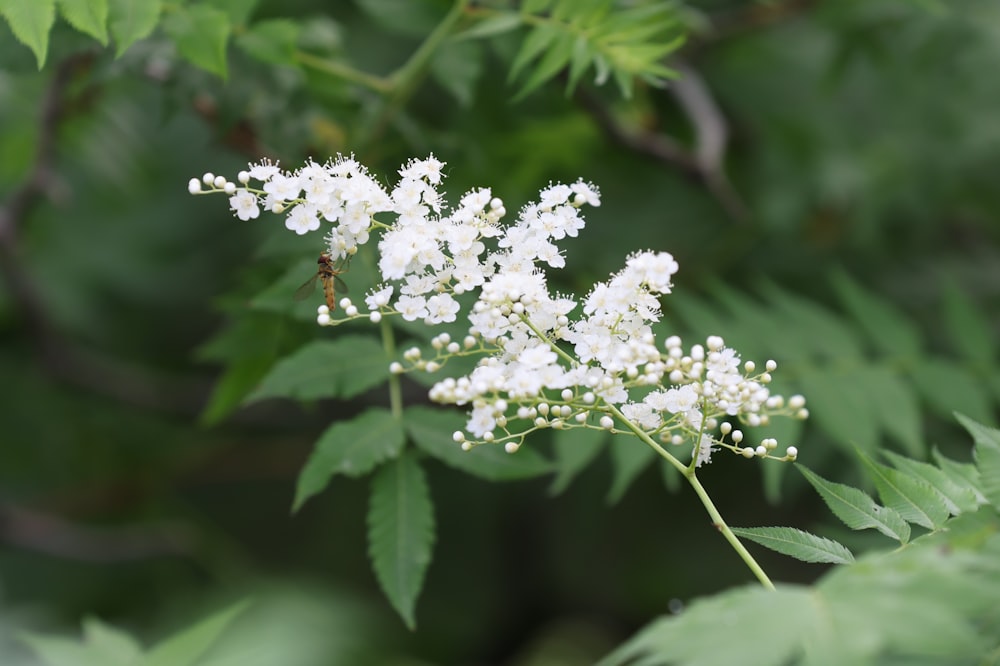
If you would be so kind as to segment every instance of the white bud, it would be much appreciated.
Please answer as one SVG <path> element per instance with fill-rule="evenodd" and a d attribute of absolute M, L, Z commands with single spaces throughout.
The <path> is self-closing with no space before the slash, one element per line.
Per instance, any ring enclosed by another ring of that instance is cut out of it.
<path fill-rule="evenodd" d="M 753 447 L 746 447 L 741 450 L 743 457 L 748 459 L 754 457 L 755 451 Z"/>
<path fill-rule="evenodd" d="M 201 182 L 197 178 L 193 178 L 189 180 L 188 187 L 189 193 L 193 194 L 197 194 L 201 192 Z"/>
<path fill-rule="evenodd" d="M 212 186 L 216 177 L 210 172 L 206 172 L 202 177 L 202 182 L 206 185 Z"/>
<path fill-rule="evenodd" d="M 250 179 L 250 175 L 248 171 L 243 170 L 239 172 L 237 176 L 237 180 L 242 184 L 246 185 Z"/>
<path fill-rule="evenodd" d="M 376 324 L 380 322 L 382 318 L 382 314 L 378 311 L 374 311 L 369 314 L 369 319 L 371 323 Z"/>
<path fill-rule="evenodd" d="M 607 415 L 605 415 L 600 418 L 599 423 L 602 428 L 609 430 L 613 428 L 614 422 L 612 418 Z"/>
<path fill-rule="evenodd" d="M 398 362 L 392 362 L 389 367 L 390 373 L 395 374 L 402 374 L 404 370 L 402 364 Z"/>
<path fill-rule="evenodd" d="M 742 441 L 744 436 L 742 431 L 738 430 L 734 430 L 732 433 L 731 438 L 734 442 L 738 444 Z"/>
<path fill-rule="evenodd" d="M 793 446 L 789 446 L 786 450 L 786 455 L 789 459 L 794 460 L 797 458 L 797 452 L 798 454 L 797 448 Z"/>
<path fill-rule="evenodd" d="M 223 189 L 227 185 L 227 181 L 225 177 L 221 176 L 217 176 L 212 180 L 212 185 L 217 189 Z"/>
<path fill-rule="evenodd" d="M 460 443 L 465 441 L 465 436 L 464 432 L 460 431 L 455 431 L 452 436 L 453 442 Z"/>
<path fill-rule="evenodd" d="M 763 457 L 767 455 L 768 451 L 767 447 L 763 445 L 759 445 L 755 450 L 755 454 L 759 457 Z"/>
<path fill-rule="evenodd" d="M 769 372 L 773 372 L 777 368 L 777 364 L 776 361 L 772 360 L 768 360 L 765 365 L 766 370 Z"/>
<path fill-rule="evenodd" d="M 505 451 L 509 454 L 516 453 L 520 446 L 517 442 L 509 442 L 504 445 Z"/>

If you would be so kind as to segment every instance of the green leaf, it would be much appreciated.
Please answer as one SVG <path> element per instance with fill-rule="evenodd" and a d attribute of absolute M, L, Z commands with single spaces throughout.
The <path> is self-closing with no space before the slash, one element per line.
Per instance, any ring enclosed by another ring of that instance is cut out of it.
<path fill-rule="evenodd" d="M 963 512 L 974 511 L 979 507 L 974 489 L 964 483 L 957 483 L 944 471 L 930 464 L 913 460 L 884 449 L 881 453 L 888 458 L 896 468 L 927 482 L 945 504 L 952 515 L 958 515 Z"/>
<path fill-rule="evenodd" d="M 847 485 L 828 481 L 817 475 L 802 464 L 796 463 L 794 467 L 800 471 L 821 496 L 833 513 L 851 529 L 858 530 L 873 528 L 902 543 L 909 541 L 910 527 L 894 509 L 878 505 L 866 494 L 860 490 Z"/>
<path fill-rule="evenodd" d="M 920 457 L 926 455 L 922 429 L 922 416 L 918 398 L 912 386 L 887 367 L 881 366 L 871 366 L 865 374 L 864 387 L 865 395 L 871 399 L 874 412 L 877 416 L 883 429 L 891 435 L 911 456 Z"/>
<path fill-rule="evenodd" d="M 284 397 L 303 400 L 332 397 L 349 398 L 357 395 L 384 382 L 389 374 L 384 352 L 379 344 L 369 336 L 355 335 L 345 335 L 332 340 L 319 340 L 308 344 L 275 365 L 258 387 L 247 399 L 247 403 L 274 397 Z"/>
<path fill-rule="evenodd" d="M 49 35 L 55 20 L 55 0 L 0 0 L 0 14 L 8 23 L 16 39 L 30 48 L 35 55 L 39 71 L 45 65 L 48 47 Z"/>
<path fill-rule="evenodd" d="M 64 19 L 77 30 L 93 37 L 105 47 L 108 42 L 107 20 L 108 16 L 108 0 L 58 0 L 60 12 Z"/>
<path fill-rule="evenodd" d="M 301 29 L 301 25 L 291 19 L 271 19 L 255 22 L 246 31 L 235 38 L 236 45 L 252 57 L 263 62 L 281 65 L 296 65 L 295 55 L 297 43 Z"/>
<path fill-rule="evenodd" d="M 981 481 L 979 471 L 974 464 L 963 463 L 949 459 L 935 448 L 931 451 L 935 461 L 941 469 L 955 484 L 969 488 L 974 494 L 978 505 L 988 503 L 981 489 Z"/>
<path fill-rule="evenodd" d="M 205 652 L 212 646 L 222 633 L 248 605 L 248 602 L 239 602 L 215 614 L 178 634 L 167 639 L 151 649 L 141 666 L 194 666 Z"/>
<path fill-rule="evenodd" d="M 554 431 L 553 439 L 556 474 L 549 488 L 550 494 L 554 496 L 563 493 L 571 482 L 597 455 L 603 449 L 608 437 L 608 431 L 588 428 L 574 428 Z"/>
<path fill-rule="evenodd" d="M 841 270 L 832 273 L 831 282 L 841 302 L 864 332 L 870 342 L 884 353 L 893 357 L 919 358 L 923 345 L 919 329 L 887 299 L 877 296 Z"/>
<path fill-rule="evenodd" d="M 845 324 L 841 317 L 814 302 L 793 294 L 770 283 L 764 283 L 760 288 L 774 305 L 775 316 L 787 321 L 805 341 L 811 342 L 812 355 L 840 362 L 847 359 L 862 358 L 861 346 L 855 332 Z"/>
<path fill-rule="evenodd" d="M 983 316 L 982 310 L 971 300 L 966 292 L 958 286 L 954 279 L 946 279 L 943 294 L 944 301 L 943 323 L 954 347 L 964 358 L 979 366 L 991 366 L 996 358 L 997 350 L 997 339 L 989 319 Z"/>
<path fill-rule="evenodd" d="M 422 586 L 426 570 L 431 561 L 435 530 L 432 501 L 425 475 L 412 453 L 401 456 L 395 461 L 382 467 L 372 480 L 368 522 L 369 555 L 380 586 L 409 629 L 413 630 L 416 626 L 414 612 L 416 601 Z"/>
<path fill-rule="evenodd" d="M 851 564 L 855 558 L 848 549 L 838 542 L 792 528 L 781 527 L 740 528 L 731 528 L 733 533 L 777 552 L 793 557 L 801 561 L 813 563 Z"/>
<path fill-rule="evenodd" d="M 83 621 L 83 641 L 36 634 L 27 634 L 22 637 L 37 655 L 49 666 L 133 666 L 142 660 L 142 647 L 137 641 L 125 632 L 104 624 L 95 618 L 89 618 Z"/>
<path fill-rule="evenodd" d="M 477 43 L 452 41 L 439 48 L 431 61 L 431 72 L 435 81 L 452 95 L 460 106 L 467 108 L 471 106 L 474 96 L 474 89 L 483 71 L 483 50 Z"/>
<path fill-rule="evenodd" d="M 470 28 L 455 35 L 453 39 L 479 39 L 496 36 L 518 28 L 521 24 L 522 20 L 520 14 L 511 12 L 500 12 L 485 19 L 477 23 Z"/>
<path fill-rule="evenodd" d="M 116 57 L 120 57 L 132 44 L 150 35 L 159 22 L 161 10 L 161 0 L 109 0 L 109 26 L 111 35 L 116 44 Z"/>
<path fill-rule="evenodd" d="M 878 448 L 881 415 L 876 412 L 871 385 L 867 385 L 868 368 L 860 365 L 853 365 L 836 372 L 823 372 L 803 373 L 799 382 L 802 393 L 808 397 L 811 418 L 836 441 L 844 444 L 853 443 L 867 451 L 874 451 Z"/>
<path fill-rule="evenodd" d="M 228 15 L 224 11 L 205 5 L 181 5 L 169 14 L 164 21 L 164 29 L 176 44 L 180 56 L 196 66 L 225 79 L 227 75 L 226 48 L 231 28 Z"/>
<path fill-rule="evenodd" d="M 622 498 L 633 481 L 653 460 L 656 454 L 654 450 L 642 442 L 632 438 L 620 438 L 612 441 L 610 448 L 613 472 L 612 484 L 606 498 L 607 504 L 615 504 Z"/>
<path fill-rule="evenodd" d="M 927 482 L 872 460 L 859 450 L 858 454 L 863 463 L 869 471 L 878 491 L 880 497 L 885 504 L 900 514 L 906 521 L 920 525 L 929 529 L 939 529 L 949 517 L 948 508 L 938 494 Z"/>
<path fill-rule="evenodd" d="M 980 483 L 984 497 L 995 508 L 1000 509 L 1000 430 L 985 426 L 962 414 L 956 413 L 956 417 L 967 431 L 972 435 L 975 442 L 974 456 L 979 473 Z"/>
<path fill-rule="evenodd" d="M 408 434 L 419 448 L 447 465 L 483 479 L 491 481 L 504 481 L 531 478 L 551 472 L 553 465 L 529 446 L 521 447 L 516 453 L 508 454 L 500 444 L 480 445 L 469 451 L 464 451 L 452 437 L 454 432 L 463 428 L 465 417 L 461 412 L 421 406 L 406 409 L 404 416 L 404 424 Z"/>
<path fill-rule="evenodd" d="M 546 50 L 550 44 L 559 38 L 560 32 L 554 25 L 544 23 L 534 27 L 529 33 L 522 44 L 510 67 L 508 81 L 513 81 L 528 64 Z"/>
<path fill-rule="evenodd" d="M 952 361 L 938 358 L 925 358 L 910 369 L 916 386 L 931 408 L 935 409 L 940 415 L 950 417 L 956 411 L 964 412 L 981 421 L 990 418 L 992 407 L 987 391 L 965 368 Z"/>
<path fill-rule="evenodd" d="M 259 0 L 200 0 L 205 4 L 223 11 L 226 15 L 230 24 L 236 26 L 244 26 L 259 3 Z"/>
<path fill-rule="evenodd" d="M 523 85 L 514 98 L 515 101 L 523 98 L 536 89 L 559 74 L 569 63 L 573 56 L 576 41 L 571 33 L 560 33 L 553 41 L 549 43 L 546 50 Z"/>
<path fill-rule="evenodd" d="M 354 477 L 364 475 L 386 460 L 397 457 L 405 445 L 405 437 L 401 424 L 388 410 L 381 408 L 372 408 L 350 420 L 335 422 L 321 435 L 305 466 L 299 476 L 293 508 L 293 512 L 297 511 L 309 498 L 325 489 L 333 475 L 338 474 Z"/>

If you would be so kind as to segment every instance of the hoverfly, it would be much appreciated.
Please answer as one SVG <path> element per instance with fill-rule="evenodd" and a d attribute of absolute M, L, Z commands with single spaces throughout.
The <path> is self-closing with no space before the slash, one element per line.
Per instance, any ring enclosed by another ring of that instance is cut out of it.
<path fill-rule="evenodd" d="M 336 309 L 336 290 L 339 289 L 343 293 L 347 293 L 347 286 L 339 276 L 347 271 L 347 266 L 341 261 L 334 261 L 328 253 L 322 253 L 317 260 L 318 272 L 297 289 L 293 296 L 294 300 L 299 301 L 306 299 L 313 293 L 317 281 L 322 282 L 326 303 L 331 311 Z"/>

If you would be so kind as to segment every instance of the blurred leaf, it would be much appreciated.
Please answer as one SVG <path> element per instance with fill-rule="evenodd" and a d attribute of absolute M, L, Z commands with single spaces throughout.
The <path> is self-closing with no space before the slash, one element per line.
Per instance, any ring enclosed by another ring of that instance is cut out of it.
<path fill-rule="evenodd" d="M 404 447 L 405 437 L 402 426 L 387 409 L 371 408 L 352 419 L 337 421 L 324 431 L 299 476 L 292 511 L 297 512 L 306 500 L 325 489 L 334 474 L 343 474 L 352 478 L 366 474 L 385 461 L 397 457 Z"/>
<path fill-rule="evenodd" d="M 358 4 L 377 24 L 400 34 L 415 36 L 423 36 L 430 32 L 442 18 L 441 3 L 428 2 L 424 0 L 358 0 Z"/>
<path fill-rule="evenodd" d="M 907 521 L 931 529 L 939 529 L 948 518 L 949 512 L 945 504 L 940 497 L 928 483 L 920 479 L 872 460 L 859 450 L 859 456 L 874 482 L 880 497 L 886 506 L 894 510 Z"/>
<path fill-rule="evenodd" d="M 861 347 L 855 334 L 844 322 L 842 318 L 816 303 L 801 297 L 770 283 L 764 283 L 761 288 L 763 292 L 773 304 L 775 316 L 789 320 L 797 334 L 812 344 L 812 354 L 817 357 L 840 361 L 847 359 L 862 358 Z"/>
<path fill-rule="evenodd" d="M 883 353 L 893 357 L 919 358 L 923 345 L 919 329 L 890 302 L 880 297 L 863 286 L 843 270 L 832 273 L 831 281 L 841 302 L 864 332 L 872 344 Z"/>
<path fill-rule="evenodd" d="M 452 95 L 460 106 L 467 108 L 471 106 L 474 98 L 475 87 L 483 71 L 483 50 L 477 43 L 454 41 L 449 41 L 439 48 L 431 62 L 431 72 L 436 82 Z"/>
<path fill-rule="evenodd" d="M 934 492 L 938 493 L 951 514 L 958 515 L 963 512 L 974 511 L 979 507 L 974 489 L 965 483 L 958 483 L 944 471 L 930 464 L 913 460 L 884 449 L 881 453 L 888 458 L 896 468 L 901 470 L 928 483 Z"/>
<path fill-rule="evenodd" d="M 110 32 L 116 44 L 116 57 L 120 57 L 132 44 L 150 35 L 159 21 L 161 9 L 161 0 L 109 0 L 109 24 Z"/>
<path fill-rule="evenodd" d="M 383 383 L 389 375 L 385 354 L 379 343 L 369 336 L 357 335 L 345 335 L 332 340 L 318 340 L 308 344 L 276 364 L 253 393 L 246 399 L 247 403 L 274 397 L 285 397 L 303 400 L 332 397 L 343 398 L 353 397 Z"/>
<path fill-rule="evenodd" d="M 58 0 L 61 15 L 76 29 L 95 38 L 102 46 L 106 46 L 108 42 L 107 20 L 108 16 L 108 0 Z"/>
<path fill-rule="evenodd" d="M 240 602 L 225 609 L 155 646 L 143 661 L 141 666 L 194 666 L 202 655 L 217 641 L 220 636 L 247 606 L 248 602 Z"/>
<path fill-rule="evenodd" d="M 865 374 L 865 397 L 872 401 L 874 414 L 879 418 L 882 428 L 898 442 L 909 455 L 922 458 L 926 453 L 922 431 L 922 416 L 918 399 L 913 388 L 893 371 L 885 366 L 871 366 Z"/>
<path fill-rule="evenodd" d="M 83 641 L 36 634 L 25 635 L 24 639 L 39 657 L 49 666 L 132 666 L 141 663 L 143 654 L 141 645 L 133 638 L 126 633 L 92 618 L 83 621 Z"/>
<path fill-rule="evenodd" d="M 991 527 L 979 528 L 989 536 L 974 549 L 963 546 L 956 535 L 954 542 L 923 539 L 904 549 L 866 556 L 850 566 L 836 566 L 814 586 L 779 585 L 776 590 L 753 587 L 740 588 L 696 601 L 681 614 L 656 620 L 599 664 L 603 666 L 641 664 L 645 666 L 705 666 L 717 664 L 797 664 L 801 666 L 837 666 L 841 664 L 975 664 L 996 645 L 990 622 L 982 618 L 995 616 L 995 600 L 1000 592 L 1000 547 L 994 514 Z M 726 627 L 726 640 L 719 640 L 719 625 Z"/>
<path fill-rule="evenodd" d="M 555 458 L 554 462 L 556 474 L 549 488 L 549 493 L 554 496 L 563 493 L 571 482 L 600 452 L 604 447 L 608 439 L 607 431 L 589 428 L 585 429 L 574 428 L 566 430 L 556 430 L 553 435 L 553 442 Z"/>
<path fill-rule="evenodd" d="M 651 464 L 656 454 L 653 449 L 641 441 L 631 438 L 620 437 L 612 440 L 609 449 L 611 455 L 613 474 L 612 484 L 605 499 L 608 504 L 615 504 L 622 498 L 635 478 L 647 467 Z"/>
<path fill-rule="evenodd" d="M 227 75 L 226 48 L 231 28 L 228 15 L 224 11 L 205 5 L 190 5 L 178 7 L 165 17 L 163 24 L 164 30 L 175 41 L 179 54 L 188 61 L 198 67 L 225 79 Z"/>
<path fill-rule="evenodd" d="M 426 478 L 413 453 L 400 456 L 397 460 L 383 466 L 373 478 L 368 516 L 368 533 L 369 555 L 381 587 L 410 630 L 416 627 L 414 610 L 432 554 L 435 532 L 433 506 Z"/>
<path fill-rule="evenodd" d="M 985 426 L 962 414 L 956 413 L 956 417 L 965 429 L 972 435 L 975 442 L 974 456 L 979 473 L 980 486 L 985 497 L 994 507 L 1000 510 L 1000 430 Z"/>
<path fill-rule="evenodd" d="M 526 445 L 513 454 L 507 453 L 501 445 L 480 445 L 467 452 L 452 437 L 455 430 L 461 430 L 464 423 L 463 415 L 458 411 L 419 406 L 405 409 L 404 422 L 407 432 L 417 446 L 431 456 L 452 467 L 489 481 L 503 481 L 533 478 L 552 471 L 552 465 L 532 448 Z"/>
<path fill-rule="evenodd" d="M 877 411 L 872 392 L 879 387 L 870 385 L 866 380 L 870 375 L 869 368 L 858 365 L 842 369 L 838 372 L 814 372 L 802 375 L 799 381 L 802 393 L 808 397 L 811 418 L 837 441 L 846 447 L 853 443 L 867 451 L 875 451 L 879 440 L 879 422 L 882 417 Z"/>
<path fill-rule="evenodd" d="M 55 20 L 55 0 L 33 0 L 29 2 L 24 0 L 0 0 L 0 14 L 7 22 L 17 40 L 29 47 L 35 55 L 38 68 L 40 71 L 45 63 L 48 50 L 49 35 Z"/>
<path fill-rule="evenodd" d="M 851 564 L 855 558 L 848 549 L 838 542 L 811 534 L 798 529 L 782 527 L 738 528 L 732 527 L 732 531 L 737 537 L 742 537 L 775 551 L 809 563 Z"/>
<path fill-rule="evenodd" d="M 491 37 L 508 32 L 517 28 L 521 25 L 522 20 L 520 14 L 513 12 L 499 12 L 475 24 L 469 29 L 456 34 L 454 39 L 475 39 Z"/>
<path fill-rule="evenodd" d="M 967 293 L 953 280 L 945 280 L 943 292 L 943 323 L 953 346 L 963 357 L 974 364 L 987 367 L 991 366 L 996 358 L 997 347 L 996 336 L 988 318 L 984 317 L 981 311 L 969 297 Z"/>
<path fill-rule="evenodd" d="M 879 506 L 866 494 L 860 490 L 847 485 L 828 481 L 819 476 L 798 462 L 795 466 L 816 490 L 833 513 L 851 529 L 858 530 L 873 528 L 902 543 L 907 543 L 910 533 L 910 527 L 897 512 L 890 508 Z"/>
<path fill-rule="evenodd" d="M 977 420 L 987 420 L 992 411 L 987 392 L 967 370 L 950 360 L 930 357 L 922 359 L 910 370 L 917 388 L 930 406 L 941 415 L 949 417 L 956 411 L 967 413 Z"/>
<path fill-rule="evenodd" d="M 935 461 L 941 469 L 956 485 L 968 487 L 972 490 L 976 497 L 977 504 L 985 504 L 987 500 L 981 489 L 979 471 L 974 464 L 962 463 L 949 459 L 935 448 L 931 451 Z"/>
<path fill-rule="evenodd" d="M 235 43 L 248 54 L 258 60 L 272 64 L 292 66 L 296 65 L 295 55 L 298 38 L 302 27 L 296 22 L 289 19 L 270 19 L 255 22 L 244 32 L 236 36 Z"/>
<path fill-rule="evenodd" d="M 259 0 L 200 0 L 210 6 L 225 12 L 230 24 L 236 26 L 244 26 L 259 3 Z"/>

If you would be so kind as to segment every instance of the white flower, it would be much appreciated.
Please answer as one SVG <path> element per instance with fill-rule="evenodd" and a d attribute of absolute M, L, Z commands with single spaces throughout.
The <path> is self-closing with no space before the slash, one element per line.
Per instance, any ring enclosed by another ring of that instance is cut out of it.
<path fill-rule="evenodd" d="M 421 296 L 401 296 L 396 302 L 395 307 L 405 321 L 413 321 L 427 317 L 428 313 L 426 305 L 426 299 Z"/>
<path fill-rule="evenodd" d="M 244 221 L 257 218 L 260 213 L 259 203 L 256 195 L 244 189 L 240 189 L 228 200 L 232 209 L 236 214 L 238 218 Z"/>
<path fill-rule="evenodd" d="M 292 230 L 301 235 L 318 229 L 320 224 L 314 209 L 306 205 L 298 205 L 293 208 L 286 218 L 285 225 L 288 229 Z"/>
<path fill-rule="evenodd" d="M 445 293 L 432 296 L 427 300 L 426 306 L 428 313 L 425 319 L 426 324 L 434 324 L 452 322 L 456 320 L 456 314 L 460 308 L 459 303 L 449 294 Z"/>
<path fill-rule="evenodd" d="M 700 467 L 711 462 L 711 454 L 719 449 L 716 447 L 712 448 L 713 440 L 709 436 L 703 434 L 697 447 L 695 452 L 696 460 L 695 466 Z"/>

